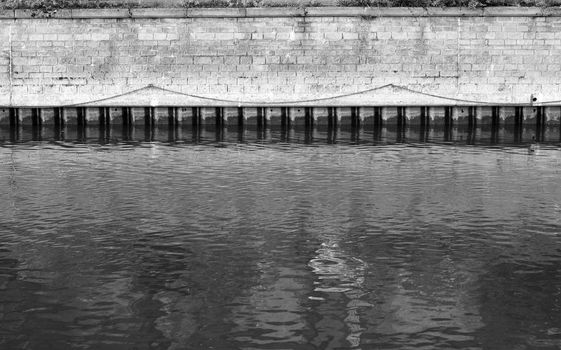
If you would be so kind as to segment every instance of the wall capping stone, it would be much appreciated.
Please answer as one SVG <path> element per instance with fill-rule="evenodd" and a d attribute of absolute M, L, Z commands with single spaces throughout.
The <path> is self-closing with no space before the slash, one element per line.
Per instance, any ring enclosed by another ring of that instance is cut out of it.
<path fill-rule="evenodd" d="M 130 17 L 135 18 L 183 18 L 188 17 L 188 9 L 184 8 L 140 8 L 136 9 L 130 9 Z"/>
<path fill-rule="evenodd" d="M 15 18 L 14 10 L 0 10 L 0 19 L 11 19 Z"/>
<path fill-rule="evenodd" d="M 302 17 L 306 15 L 307 8 L 289 7 L 274 7 L 269 8 L 247 8 L 246 13 L 247 17 Z"/>
<path fill-rule="evenodd" d="M 308 7 L 304 8 L 290 7 L 264 7 L 262 8 L 137 8 L 131 9 L 123 8 L 101 9 L 64 9 L 47 12 L 36 10 L 21 9 L 0 11 L 0 20 L 11 19 L 53 18 L 64 19 L 113 18 L 220 18 L 269 17 L 561 17 L 561 8 L 515 7 L 493 7 L 474 9 L 456 7 L 444 8 L 423 8 L 401 7 L 378 8 L 370 7 Z"/>

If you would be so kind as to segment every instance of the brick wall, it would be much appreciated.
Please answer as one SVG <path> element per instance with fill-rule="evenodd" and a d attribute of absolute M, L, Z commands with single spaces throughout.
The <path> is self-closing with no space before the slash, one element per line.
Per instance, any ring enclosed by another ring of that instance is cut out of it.
<path fill-rule="evenodd" d="M 455 9 L 427 11 L 418 9 L 394 9 L 316 8 L 312 9 L 277 9 L 157 10 L 143 9 L 131 13 L 127 10 L 96 10 L 62 11 L 53 18 L 32 18 L 32 12 L 4 12 L 0 14 L 0 105 L 33 106 L 63 105 L 105 98 L 145 87 L 151 84 L 170 90 L 211 99 L 201 99 L 150 88 L 112 100 L 103 100 L 103 104 L 203 105 L 226 104 L 212 98 L 256 103 L 322 99 L 316 104 L 333 105 L 350 104 L 371 105 L 404 104 L 466 104 L 460 100 L 486 101 L 496 103 L 528 103 L 532 94 L 540 101 L 561 100 L 561 17 L 557 14 L 544 14 L 535 9 L 513 9 L 492 12 L 468 11 Z M 324 98 L 364 91 L 390 84 L 384 88 L 330 100 Z M 456 99 L 442 99 L 432 94 Z"/>

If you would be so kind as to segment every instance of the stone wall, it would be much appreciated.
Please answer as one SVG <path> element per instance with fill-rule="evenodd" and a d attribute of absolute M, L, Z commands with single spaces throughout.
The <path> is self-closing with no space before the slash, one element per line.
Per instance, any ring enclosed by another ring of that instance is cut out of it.
<path fill-rule="evenodd" d="M 323 8 L 186 9 L 161 9 L 61 10 L 44 19 L 42 13 L 16 10 L 0 12 L 0 106 L 54 106 L 90 103 L 90 105 L 245 105 L 271 103 L 275 104 L 332 105 L 422 105 L 525 104 L 561 100 L 561 12 L 531 8 L 495 8 L 484 10 L 448 9 L 369 8 Z"/>

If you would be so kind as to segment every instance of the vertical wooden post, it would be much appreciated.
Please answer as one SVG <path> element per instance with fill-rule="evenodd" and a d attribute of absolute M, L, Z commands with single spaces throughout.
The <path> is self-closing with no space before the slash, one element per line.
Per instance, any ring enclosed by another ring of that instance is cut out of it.
<path fill-rule="evenodd" d="M 144 122 L 145 128 L 149 128 L 151 125 L 151 108 L 149 107 L 145 107 L 144 110 Z"/>
<path fill-rule="evenodd" d="M 286 130 L 288 125 L 288 123 L 287 116 L 288 118 L 287 111 L 287 107 L 281 107 L 281 128 L 284 130 Z"/>
<path fill-rule="evenodd" d="M 124 130 L 125 129 L 130 127 L 129 113 L 128 108 L 124 107 L 122 107 L 121 110 L 122 119 L 123 123 L 122 122 Z"/>
<path fill-rule="evenodd" d="M 219 129 L 223 127 L 223 120 L 222 109 L 219 107 L 215 107 L 215 125 L 217 129 Z"/>
<path fill-rule="evenodd" d="M 311 124 L 310 115 L 308 107 L 304 107 L 304 120 L 305 130 L 307 131 L 311 129 Z"/>
<path fill-rule="evenodd" d="M 256 119 L 258 129 L 262 129 L 263 127 L 263 118 L 264 120 L 263 112 L 263 108 L 261 107 L 257 107 L 256 111 L 257 115 L 257 121 Z"/>
<path fill-rule="evenodd" d="M 358 112 L 358 107 L 351 107 L 351 127 L 354 131 L 354 129 L 358 129 L 360 126 L 360 124 Z"/>
<path fill-rule="evenodd" d="M 56 129 L 60 129 L 62 126 L 62 108 L 58 107 L 57 107 L 55 108 L 54 109 L 54 117 L 53 115 L 54 121 L 54 126 Z"/>
<path fill-rule="evenodd" d="M 98 109 L 99 117 L 99 126 L 102 128 L 106 127 L 105 126 L 105 109 L 101 107 Z M 55 110 L 55 124 L 56 122 L 56 108 Z"/>
<path fill-rule="evenodd" d="M 518 106 L 516 107 L 515 108 L 515 117 L 514 124 L 515 132 L 522 129 L 523 117 L 523 107 Z"/>
<path fill-rule="evenodd" d="M 16 108 L 9 108 L 9 123 L 11 128 L 17 128 L 19 125 L 19 110 Z"/>
<path fill-rule="evenodd" d="M 470 132 L 474 130 L 476 126 L 475 107 L 471 106 L 469 107 L 468 108 L 468 129 Z"/>
<path fill-rule="evenodd" d="M 31 118 L 32 128 L 35 129 L 39 127 L 40 127 L 40 121 L 39 112 L 39 108 L 32 108 L 31 113 Z"/>
<path fill-rule="evenodd" d="M 167 112 L 168 116 L 168 128 L 171 129 L 175 129 L 177 125 L 177 108 L 172 107 L 168 107 Z"/>
<path fill-rule="evenodd" d="M 536 139 L 539 141 L 543 141 L 545 130 L 545 118 L 544 107 L 539 106 L 541 107 L 535 107 L 537 108 L 536 117 Z"/>
<path fill-rule="evenodd" d="M 445 128 L 446 130 L 450 130 L 452 126 L 452 115 L 451 107 L 447 106 L 445 108 L 445 121 L 444 119 Z"/>
<path fill-rule="evenodd" d="M 382 128 L 383 124 L 381 113 L 381 108 L 379 107 L 374 107 L 374 128 L 375 130 L 379 130 Z"/>
<path fill-rule="evenodd" d="M 498 130 L 500 124 L 499 115 L 499 107 L 497 106 L 493 106 L 492 109 L 492 123 L 491 121 L 492 132 Z"/>
<path fill-rule="evenodd" d="M 239 108 L 238 106 L 238 127 L 239 129 L 243 128 L 244 124 L 244 108 L 240 106 Z"/>
<path fill-rule="evenodd" d="M 397 110 L 397 123 L 398 131 L 403 132 L 405 129 L 406 124 L 405 115 L 405 107 L 398 107 Z"/>
<path fill-rule="evenodd" d="M 331 130 L 334 128 L 334 122 L 333 107 L 329 107 L 328 110 L 328 129 Z"/>
<path fill-rule="evenodd" d="M 200 127 L 201 121 L 201 112 L 200 107 L 192 107 L 192 123 L 193 129 L 196 129 Z"/>
<path fill-rule="evenodd" d="M 10 136 L 10 140 L 13 142 L 17 141 L 19 138 L 19 110 L 16 108 L 10 108 L 9 111 Z"/>
<path fill-rule="evenodd" d="M 76 121 L 78 130 L 79 129 L 81 129 L 85 127 L 85 111 L 83 107 L 77 107 L 76 109 L 77 121 Z"/>

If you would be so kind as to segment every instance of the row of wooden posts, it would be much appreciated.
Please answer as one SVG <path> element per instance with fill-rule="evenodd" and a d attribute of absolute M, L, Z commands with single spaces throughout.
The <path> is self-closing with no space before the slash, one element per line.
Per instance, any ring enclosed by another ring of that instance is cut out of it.
<path fill-rule="evenodd" d="M 307 128 L 324 127 L 378 128 L 384 126 L 395 126 L 402 129 L 408 126 L 451 128 L 457 126 L 472 128 L 483 126 L 494 128 L 509 126 L 516 128 L 535 127 L 538 131 L 548 125 L 559 125 L 561 107 L 504 106 L 480 107 L 469 106 L 463 107 L 439 107 L 236 107 L 71 107 L 39 108 L 0 108 L 0 126 L 21 127 L 27 126 L 38 127 L 49 125 L 59 128 L 74 125 L 78 127 L 140 126 L 149 127 L 163 126 L 172 127 L 192 127 L 209 126 L 218 128 L 232 126 L 254 126 L 258 128 L 277 127 L 303 127 Z"/>

